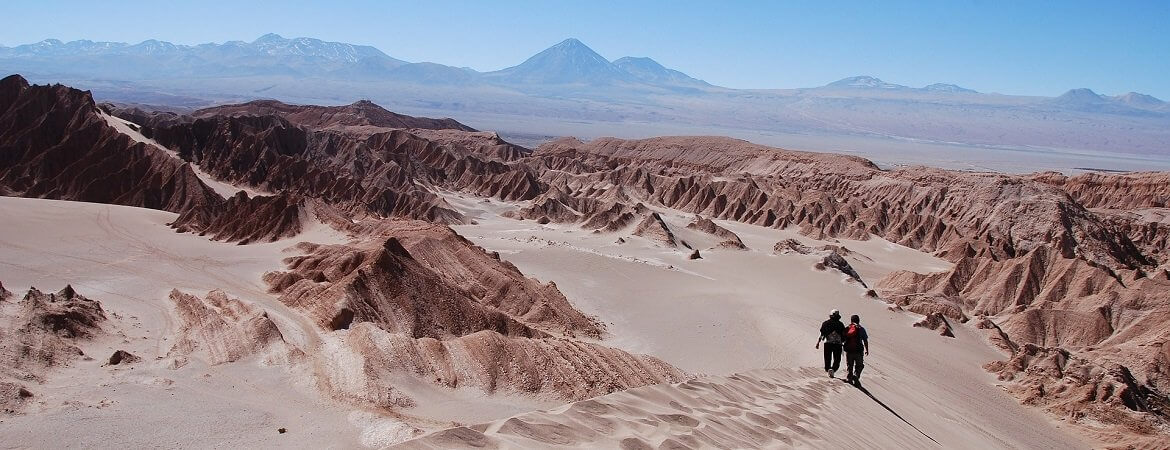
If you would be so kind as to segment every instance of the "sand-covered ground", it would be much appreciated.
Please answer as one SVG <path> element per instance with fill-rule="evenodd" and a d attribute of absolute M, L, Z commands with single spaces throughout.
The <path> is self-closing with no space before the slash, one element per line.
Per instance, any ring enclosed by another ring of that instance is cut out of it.
<path fill-rule="evenodd" d="M 742 446 L 765 433 L 771 445 L 932 447 L 935 441 L 948 448 L 1088 446 L 1036 411 L 1018 405 L 979 366 L 1000 357 L 975 330 L 959 325 L 953 339 L 939 336 L 936 331 L 910 327 L 918 315 L 888 311 L 884 302 L 864 296 L 865 288 L 833 270 L 817 271 L 813 255 L 775 254 L 771 247 L 782 238 L 823 245 L 792 232 L 719 221 L 740 236 L 749 250 L 709 249 L 718 239 L 685 227 L 691 217 L 672 211 L 660 211 L 678 238 L 699 249 L 703 259 L 687 260 L 689 253 L 621 232 L 595 234 L 570 225 L 543 225 L 499 216 L 518 205 L 447 193 L 444 197 L 476 222 L 456 230 L 541 281 L 553 281 L 577 307 L 607 324 L 606 345 L 659 357 L 699 378 L 682 384 L 644 387 L 561 408 L 542 399 L 492 396 L 403 383 L 403 388 L 419 401 L 410 414 L 466 424 L 491 437 L 484 442 L 514 446 L 610 446 L 619 444 L 685 442 L 699 425 L 717 445 Z M 167 294 L 173 289 L 200 296 L 215 288 L 264 310 L 289 342 L 306 351 L 326 351 L 319 328 L 275 299 L 260 281 L 264 272 L 278 269 L 295 241 L 343 242 L 344 236 L 316 223 L 292 240 L 242 246 L 173 231 L 166 225 L 175 214 L 111 205 L 0 197 L 0 249 L 4 287 L 18 295 L 30 287 L 56 291 L 66 284 L 101 302 L 111 319 L 105 336 L 81 346 L 88 357 L 52 373 L 44 383 L 33 385 L 36 402 L 22 415 L 4 417 L 0 423 L 7 445 L 38 447 L 102 445 L 379 447 L 407 437 L 397 419 L 323 398 L 312 386 L 312 364 L 288 365 L 258 357 L 213 366 L 194 357 L 179 364 L 169 352 L 175 340 L 175 320 Z M 822 375 L 820 351 L 813 348 L 817 327 L 830 308 L 861 315 L 873 341 L 865 377 L 867 393 Z M 853 251 L 849 261 L 867 282 L 896 269 L 945 270 L 946 261 L 877 239 L 837 242 Z M 411 446 L 466 446 L 476 441 L 448 430 L 407 443 Z M 146 362 L 129 367 L 104 366 L 109 355 L 120 348 L 142 357 Z M 611 433 L 596 433 L 598 422 L 613 428 Z"/>
<path fill-rule="evenodd" d="M 105 335 L 80 346 L 87 357 L 51 373 L 45 383 L 29 385 L 35 403 L 21 415 L 3 417 L 0 423 L 5 447 L 61 448 L 114 445 L 135 447 L 166 446 L 357 446 L 368 423 L 378 417 L 323 401 L 311 386 L 305 373 L 251 359 L 214 366 L 193 357 L 181 367 L 168 354 L 174 343 L 176 320 L 168 293 L 173 289 L 202 296 L 214 288 L 264 308 L 286 338 L 310 349 L 316 336 L 314 326 L 273 299 L 261 282 L 262 273 L 280 267 L 287 241 L 245 246 L 209 241 L 206 237 L 177 233 L 165 225 L 177 215 L 153 210 L 91 203 L 0 197 L 0 270 L 5 288 L 20 296 L 30 287 L 53 292 L 70 283 L 77 291 L 101 302 L 109 320 Z M 126 350 L 145 361 L 129 367 L 103 366 L 115 350 Z M 314 228 L 300 238 L 333 243 L 342 238 L 330 229 Z"/>
<path fill-rule="evenodd" d="M 608 325 L 607 343 L 627 350 L 655 355 L 691 373 L 709 375 L 711 384 L 727 382 L 726 376 L 751 371 L 764 379 L 797 379 L 806 384 L 822 376 L 822 351 L 813 348 L 819 325 L 832 307 L 861 316 L 872 340 L 864 378 L 870 397 L 842 383 L 814 384 L 828 389 L 818 411 L 806 416 L 832 416 L 827 420 L 809 422 L 815 436 L 804 439 L 811 445 L 836 447 L 855 441 L 871 447 L 930 446 L 911 425 L 948 448 L 1022 447 L 1083 447 L 1087 445 L 1035 410 L 1026 409 L 996 386 L 996 379 L 980 367 L 986 362 L 1004 358 L 972 327 L 957 325 L 954 338 L 941 337 L 936 331 L 911 326 L 921 315 L 887 310 L 887 303 L 865 296 L 866 289 L 835 270 L 815 271 L 816 256 L 773 253 L 774 243 L 791 238 L 813 246 L 826 244 L 800 235 L 794 230 L 779 230 L 718 220 L 718 224 L 738 234 L 749 250 L 709 249 L 719 240 L 685 227 L 693 216 L 672 211 L 660 211 L 679 239 L 700 250 L 702 259 L 688 260 L 689 252 L 618 233 L 595 234 L 572 225 L 541 224 L 499 217 L 514 205 L 448 193 L 447 200 L 475 218 L 477 224 L 454 227 L 478 245 L 497 251 L 527 274 L 543 281 L 552 281 L 585 312 L 596 315 Z M 931 272 L 949 268 L 947 261 L 876 238 L 865 241 L 833 241 L 850 249 L 849 263 L 870 283 L 897 269 Z M 857 418 L 846 418 L 854 403 L 864 408 Z M 624 402 L 641 394 L 613 394 L 614 401 Z M 848 432 L 855 420 L 874 421 Z M 856 441 L 858 430 L 870 430 L 868 436 Z M 816 367 L 797 376 L 791 370 Z M 652 398 L 641 401 L 666 406 Z M 766 409 L 742 408 L 762 414 Z M 524 446 L 525 441 L 503 440 Z"/>

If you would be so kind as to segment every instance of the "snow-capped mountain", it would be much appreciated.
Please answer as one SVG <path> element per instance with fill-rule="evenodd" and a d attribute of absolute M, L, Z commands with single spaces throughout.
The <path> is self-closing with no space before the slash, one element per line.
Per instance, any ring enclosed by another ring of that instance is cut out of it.
<path fill-rule="evenodd" d="M 869 76 L 855 76 L 842 79 L 828 84 L 823 87 L 828 88 L 853 88 L 876 89 L 910 89 L 906 86 L 889 83 L 875 77 Z"/>
<path fill-rule="evenodd" d="M 977 91 L 959 86 L 954 84 L 940 83 L 934 83 L 921 88 L 926 91 L 960 93 L 977 93 Z"/>
<path fill-rule="evenodd" d="M 391 57 L 373 47 L 303 38 L 287 39 L 275 34 L 267 34 L 252 42 L 230 41 L 222 44 L 180 45 L 152 39 L 135 44 L 81 40 L 64 43 L 54 39 L 8 48 L 0 47 L 0 63 L 3 67 L 42 73 L 82 73 L 117 79 L 136 79 L 160 77 L 206 77 L 252 75 L 288 75 L 319 76 L 335 73 L 369 76 L 383 74 L 408 63 Z"/>
<path fill-rule="evenodd" d="M 878 78 L 871 76 L 855 76 L 846 78 L 833 82 L 821 87 L 823 89 L 865 89 L 919 91 L 956 93 L 977 93 L 977 91 L 965 88 L 954 84 L 940 83 L 931 84 L 921 88 L 914 88 L 902 85 L 886 82 Z"/>
<path fill-rule="evenodd" d="M 194 45 L 180 45 L 152 39 L 136 44 L 82 40 L 67 42 L 52 39 L 14 47 L 0 47 L 0 68 L 7 72 L 24 72 L 123 80 L 136 80 L 170 78 L 206 78 L 252 76 L 320 77 L 342 81 L 372 81 L 381 80 L 432 85 L 502 84 L 509 85 L 582 85 L 591 86 L 640 85 L 701 87 L 710 85 L 678 71 L 666 68 L 649 58 L 624 58 L 611 62 L 578 40 L 570 38 L 536 54 L 517 66 L 486 73 L 428 62 L 410 63 L 389 56 L 374 47 L 327 41 L 306 37 L 286 38 L 276 34 L 266 34 L 251 42 L 235 41 Z"/>
<path fill-rule="evenodd" d="M 635 80 L 634 76 L 610 62 L 577 39 L 569 38 L 529 58 L 519 65 L 484 74 L 486 79 L 509 83 L 540 84 L 610 84 L 618 82 L 631 82 Z"/>
<path fill-rule="evenodd" d="M 642 81 L 654 83 L 702 86 L 711 86 L 706 82 L 689 76 L 682 72 L 664 67 L 656 61 L 648 57 L 623 57 L 613 61 L 614 65 Z"/>

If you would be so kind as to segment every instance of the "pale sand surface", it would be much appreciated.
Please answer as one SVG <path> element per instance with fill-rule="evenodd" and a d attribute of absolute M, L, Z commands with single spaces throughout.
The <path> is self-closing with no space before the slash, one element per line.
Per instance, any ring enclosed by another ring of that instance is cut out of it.
<path fill-rule="evenodd" d="M 607 345 L 653 355 L 703 377 L 687 386 L 656 386 L 602 397 L 598 401 L 633 405 L 609 414 L 618 428 L 607 437 L 640 436 L 655 446 L 686 431 L 645 421 L 691 419 L 647 417 L 670 412 L 669 395 L 694 411 L 691 418 L 735 431 L 724 442 L 758 427 L 773 428 L 796 444 L 835 447 L 856 443 L 866 447 L 921 447 L 931 445 L 925 434 L 947 447 L 1087 447 L 1036 411 L 1022 407 L 1001 391 L 980 364 L 1000 357 L 973 328 L 956 326 L 956 339 L 942 338 L 933 331 L 909 327 L 919 316 L 887 311 L 883 302 L 863 297 L 864 289 L 835 271 L 814 271 L 812 255 L 772 255 L 772 244 L 786 237 L 816 243 L 793 232 L 718 221 L 740 235 L 751 251 L 707 250 L 717 239 L 684 228 L 690 216 L 662 210 L 677 236 L 702 250 L 703 260 L 687 261 L 687 251 L 666 248 L 624 232 L 595 235 L 570 225 L 550 226 L 498 217 L 516 205 L 447 194 L 447 199 L 479 221 L 457 230 L 542 281 L 554 281 L 578 307 L 608 323 Z M 169 367 L 175 320 L 166 294 L 173 288 L 201 295 L 214 288 L 264 308 L 288 341 L 310 353 L 327 353 L 332 337 L 267 294 L 260 276 L 279 267 L 288 247 L 299 241 L 340 242 L 345 238 L 316 223 L 296 239 L 242 246 L 174 232 L 165 225 L 175 214 L 121 206 L 0 197 L 0 281 L 19 296 L 30 286 L 52 291 L 71 283 L 78 291 L 101 302 L 110 317 L 106 336 L 81 346 L 95 360 L 78 360 L 52 373 L 46 383 L 30 385 L 38 400 L 23 416 L 5 417 L 0 425 L 7 444 L 24 447 L 94 446 L 237 446 L 376 447 L 403 439 L 405 428 L 393 419 L 321 399 L 311 382 L 314 365 L 269 366 L 254 358 L 212 367 L 195 359 L 177 370 Z M 504 418 L 516 415 L 580 427 L 585 418 L 523 411 L 568 409 L 530 399 L 445 390 L 403 380 L 400 384 L 420 405 L 406 413 L 427 419 L 492 424 L 504 444 L 537 445 L 533 441 L 514 440 Z M 857 390 L 820 374 L 821 352 L 812 348 L 817 326 L 831 307 L 861 315 L 874 340 L 865 385 L 889 410 Z M 897 267 L 926 271 L 945 269 L 947 262 L 876 239 L 864 242 L 842 241 L 856 253 L 850 260 L 868 283 Z M 142 356 L 145 362 L 122 369 L 100 366 L 116 348 Z M 726 400 L 714 414 L 698 410 L 711 398 L 741 391 L 757 397 L 749 401 Z M 592 447 L 606 443 L 593 438 L 574 445 Z M 759 381 L 785 387 L 760 390 Z M 748 371 L 747 381 L 725 376 Z M 753 426 L 750 412 L 766 419 Z"/>
<path fill-rule="evenodd" d="M 898 411 L 886 408 L 884 400 L 872 392 L 889 391 L 889 380 L 871 383 L 862 391 L 838 379 L 828 379 L 818 368 L 799 369 L 767 369 L 724 377 L 705 377 L 682 383 L 641 387 L 575 403 L 551 410 L 528 413 L 486 424 L 440 431 L 403 444 L 395 448 L 454 448 L 468 445 L 535 448 L 560 447 L 650 448 L 683 445 L 688 447 L 755 448 L 793 447 L 836 448 L 937 448 L 941 445 L 931 436 L 903 418 Z M 998 441 L 996 447 L 1011 446 L 1008 441 Z"/>
<path fill-rule="evenodd" d="M 967 325 L 956 326 L 956 338 L 941 337 L 936 331 L 912 327 L 919 314 L 887 311 L 885 302 L 865 297 L 865 289 L 838 272 L 814 270 L 818 257 L 797 254 L 777 255 L 771 251 L 775 242 L 792 237 L 808 244 L 826 244 L 799 235 L 793 230 L 778 230 L 724 221 L 716 221 L 740 236 L 750 251 L 709 249 L 717 239 L 684 228 L 693 216 L 672 211 L 660 211 L 677 236 L 700 249 L 702 260 L 687 260 L 688 250 L 667 248 L 624 232 L 595 234 L 572 225 L 540 224 L 498 216 L 516 205 L 445 193 L 448 202 L 467 212 L 477 224 L 453 227 L 477 244 L 494 251 L 540 281 L 553 281 L 583 311 L 597 316 L 608 325 L 607 344 L 635 352 L 652 354 L 693 373 L 719 377 L 759 369 L 777 369 L 777 373 L 760 372 L 764 378 L 786 378 L 793 368 L 822 368 L 822 352 L 813 348 L 819 325 L 832 307 L 846 315 L 859 314 L 873 341 L 864 378 L 870 393 L 945 447 L 985 448 L 989 447 L 1074 448 L 1089 446 L 1037 411 L 1022 406 L 996 386 L 996 379 L 981 368 L 984 363 L 1005 357 L 985 343 L 982 333 Z M 855 252 L 847 258 L 869 284 L 896 268 L 928 272 L 947 269 L 948 262 L 880 239 L 838 242 Z M 904 440 L 919 434 L 890 428 L 904 423 L 856 389 L 834 389 L 824 402 L 865 403 L 868 436 L 861 440 L 868 447 L 922 446 L 923 441 Z M 817 432 L 822 446 L 838 447 L 854 438 L 842 435 L 849 420 L 818 421 L 824 429 Z M 824 377 L 819 369 L 811 371 L 814 377 Z M 626 244 L 614 242 L 624 236 Z M 839 403 L 826 408 L 844 408 Z"/>
<path fill-rule="evenodd" d="M 165 225 L 177 216 L 163 211 L 91 203 L 0 197 L 0 282 L 18 298 L 30 287 L 53 292 L 68 284 L 101 304 L 107 313 L 106 335 L 80 345 L 90 360 L 76 360 L 49 373 L 46 383 L 28 385 L 37 400 L 25 414 L 0 418 L 1 447 L 153 446 L 216 447 L 243 445 L 250 447 L 377 447 L 404 439 L 409 428 L 390 417 L 340 404 L 322 397 L 314 386 L 312 373 L 320 364 L 345 365 L 330 355 L 328 344 L 336 339 L 268 294 L 260 276 L 284 267 L 280 260 L 292 254 L 286 249 L 303 240 L 326 243 L 345 242 L 345 237 L 318 223 L 309 223 L 305 232 L 289 240 L 243 246 L 175 232 Z M 277 325 L 285 339 L 307 353 L 322 355 L 321 359 L 291 367 L 266 365 L 257 357 L 220 365 L 209 365 L 193 357 L 189 364 L 175 370 L 168 354 L 175 341 L 176 318 L 168 294 L 173 289 L 201 296 L 214 288 L 263 308 Z M 421 403 L 406 412 L 422 420 L 480 422 L 556 405 L 523 397 L 487 396 L 479 392 L 452 391 L 404 379 L 399 386 Z M 102 367 L 106 359 L 118 348 L 142 357 L 144 362 L 127 367 Z"/>
<path fill-rule="evenodd" d="M 177 216 L 171 213 L 132 207 L 0 196 L 0 281 L 18 297 L 30 287 L 55 291 L 68 284 L 101 303 L 109 318 L 106 335 L 80 346 L 93 360 L 78 360 L 50 374 L 46 383 L 29 385 L 38 402 L 26 415 L 3 418 L 6 445 L 41 447 L 120 445 L 212 447 L 236 442 L 252 446 L 281 446 L 293 442 L 322 445 L 356 445 L 360 428 L 349 423 L 351 412 L 323 402 L 299 371 L 262 365 L 256 358 L 213 367 L 195 359 L 177 371 L 168 367 L 172 361 L 165 357 L 173 344 L 175 320 L 168 294 L 172 288 L 199 295 L 218 288 L 232 296 L 261 304 L 289 341 L 310 349 L 316 339 L 315 327 L 267 294 L 260 278 L 263 273 L 278 267 L 292 241 L 244 246 L 209 241 L 206 237 L 177 233 L 165 225 Z M 118 369 L 100 366 L 119 348 L 144 358 L 142 364 Z M 333 230 L 317 225 L 299 238 L 331 242 L 342 240 Z M 278 427 L 287 427 L 288 434 L 277 434 Z"/>

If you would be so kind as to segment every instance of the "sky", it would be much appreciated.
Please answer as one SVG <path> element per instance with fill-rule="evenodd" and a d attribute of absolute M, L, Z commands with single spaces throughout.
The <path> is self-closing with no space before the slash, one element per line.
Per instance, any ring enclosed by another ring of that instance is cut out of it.
<path fill-rule="evenodd" d="M 1072 88 L 1086 87 L 1109 96 L 1137 90 L 1170 101 L 1170 1 L 1004 1 L 958 0 L 908 2 L 896 1 L 604 1 L 361 1 L 341 2 L 208 0 L 187 2 L 121 0 L 116 2 L 3 0 L 0 4 L 0 45 L 13 46 L 47 39 L 137 42 L 152 38 L 180 44 L 251 40 L 267 33 L 375 46 L 391 56 L 413 62 L 427 61 L 487 71 L 509 67 L 564 39 L 574 36 L 610 60 L 625 56 L 649 56 L 665 65 L 717 85 L 738 88 L 791 88 L 819 86 L 851 75 L 871 75 L 893 83 L 918 87 L 937 82 L 952 83 L 984 92 L 1054 96 Z"/>

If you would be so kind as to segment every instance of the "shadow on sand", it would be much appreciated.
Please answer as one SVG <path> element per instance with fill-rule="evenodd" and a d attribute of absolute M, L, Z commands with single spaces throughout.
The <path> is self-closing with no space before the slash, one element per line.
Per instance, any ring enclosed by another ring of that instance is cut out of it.
<path fill-rule="evenodd" d="M 858 382 L 855 384 L 845 380 L 841 380 L 847 383 L 861 391 L 878 404 L 924 436 L 937 444 L 941 446 L 941 444 L 924 432 L 919 429 L 877 398 Z"/>

